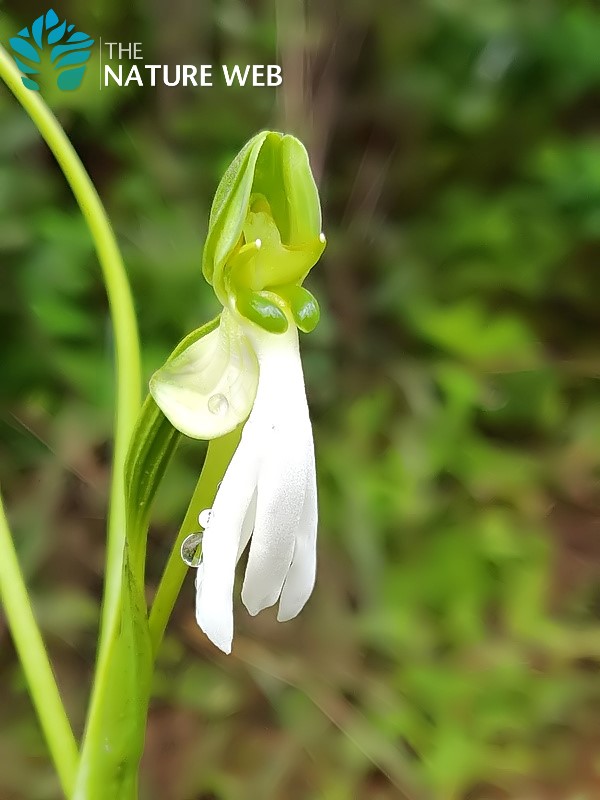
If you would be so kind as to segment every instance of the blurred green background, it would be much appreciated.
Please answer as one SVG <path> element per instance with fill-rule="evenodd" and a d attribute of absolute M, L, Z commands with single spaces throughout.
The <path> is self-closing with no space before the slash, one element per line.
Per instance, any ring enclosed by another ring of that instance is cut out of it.
<path fill-rule="evenodd" d="M 595 3 L 581 0 L 311 0 L 251 1 L 59 2 L 53 8 L 98 39 L 141 42 L 146 63 L 281 63 L 284 77 L 282 89 L 98 88 L 98 47 L 78 92 L 45 91 L 98 187 L 122 246 L 139 313 L 146 378 L 157 368 L 182 336 L 214 315 L 217 303 L 201 276 L 200 259 L 211 198 L 225 166 L 249 136 L 264 127 L 293 131 L 307 143 L 321 188 L 328 249 L 306 283 L 323 304 L 322 324 L 303 344 L 308 393 L 314 421 L 321 504 L 318 583 L 313 598 L 298 620 L 279 626 L 269 611 L 252 620 L 238 604 L 234 653 L 226 658 L 208 643 L 194 623 L 192 575 L 183 590 L 160 660 L 143 764 L 142 800 L 388 800 L 593 800 L 600 796 L 600 540 L 599 536 L 600 398 L 599 299 L 600 209 L 600 20 Z M 64 180 L 26 115 L 5 89 L 0 91 L 0 477 L 27 578 L 75 726 L 80 732 L 93 662 L 101 582 L 113 408 L 112 341 L 105 294 L 88 234 Z M 60 795 L 5 625 L 0 617 L 0 800 L 56 800 Z M 159 495 L 149 549 L 148 592 L 152 594 L 202 463 L 202 446 L 183 445 Z M 28 0 L 0 4 L 0 39 L 3 43 L 48 7 Z"/>

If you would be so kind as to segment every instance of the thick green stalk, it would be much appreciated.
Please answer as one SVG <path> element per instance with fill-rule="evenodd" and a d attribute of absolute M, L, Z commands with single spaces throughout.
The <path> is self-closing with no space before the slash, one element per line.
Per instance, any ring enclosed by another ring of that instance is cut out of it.
<path fill-rule="evenodd" d="M 117 621 L 110 629 L 110 639 L 106 642 L 107 656 L 101 672 L 97 672 L 94 690 L 95 704 L 89 717 L 72 800 L 137 800 L 137 776 L 145 738 L 145 727 L 151 689 L 152 659 L 143 587 L 127 559 L 122 572 L 122 589 Z"/>
<path fill-rule="evenodd" d="M 102 270 L 109 302 L 114 332 L 116 360 L 116 412 L 113 465 L 109 517 L 105 585 L 97 669 L 88 718 L 88 729 L 95 715 L 100 714 L 104 695 L 111 649 L 119 619 L 122 586 L 126 520 L 126 507 L 124 485 L 124 472 L 128 446 L 140 406 L 140 359 L 137 326 L 131 293 L 123 263 L 114 235 L 99 197 L 74 148 L 57 120 L 37 93 L 24 88 L 19 71 L 4 49 L 0 45 L 0 75 L 31 118 L 56 158 L 71 188 L 89 228 Z M 86 751 L 87 734 L 83 744 L 82 759 L 93 759 L 95 754 Z"/>
<path fill-rule="evenodd" d="M 210 441 L 204 465 L 193 495 L 162 577 L 152 606 L 149 620 L 150 634 L 153 656 L 157 654 L 167 623 L 189 567 L 182 561 L 180 553 L 181 544 L 188 535 L 198 530 L 198 516 L 201 511 L 212 506 L 218 487 L 240 440 L 242 425 L 221 438 Z"/>
<path fill-rule="evenodd" d="M 55 679 L 39 629 L 36 623 L 3 506 L 0 496 L 0 595 L 15 647 L 19 656 L 33 702 L 65 795 L 69 797 L 73 787 L 78 758 L 77 745 L 58 691 Z"/>

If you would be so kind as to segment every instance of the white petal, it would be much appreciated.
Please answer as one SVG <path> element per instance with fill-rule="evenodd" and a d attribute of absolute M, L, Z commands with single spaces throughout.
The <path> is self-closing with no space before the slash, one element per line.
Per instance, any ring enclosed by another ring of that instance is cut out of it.
<path fill-rule="evenodd" d="M 318 512 L 316 478 L 313 455 L 312 466 L 312 473 L 309 479 L 299 525 L 296 534 L 296 539 L 292 563 L 284 584 L 280 600 L 277 619 L 282 622 L 292 619 L 300 612 L 310 596 L 314 586 L 316 574 L 316 545 L 318 521 Z"/>
<path fill-rule="evenodd" d="M 259 361 L 259 384 L 254 407 L 246 427 L 256 431 L 260 440 L 261 456 L 259 472 L 256 517 L 242 592 L 242 599 L 250 614 L 254 615 L 277 601 L 292 561 L 296 533 L 304 504 L 307 485 L 314 456 L 311 430 L 298 345 L 298 335 L 295 326 L 291 326 L 287 333 L 278 335 L 250 332 L 250 336 Z"/>
<path fill-rule="evenodd" d="M 256 394 L 258 379 L 258 364 L 251 345 L 230 312 L 223 310 L 218 328 L 191 345 L 181 354 L 167 363 L 154 374 L 150 382 L 150 391 L 157 404 L 175 428 L 191 438 L 212 439 L 229 432 L 246 419 L 251 409 Z"/>
<path fill-rule="evenodd" d="M 309 596 L 314 582 L 317 516 L 314 449 L 298 346 L 298 335 L 295 326 L 282 335 L 268 334 L 249 324 L 243 326 L 258 358 L 260 372 L 256 398 L 240 442 L 217 494 L 203 542 L 203 563 L 197 575 L 197 618 L 199 624 L 216 645 L 230 653 L 233 633 L 233 609 L 232 598 L 235 565 L 251 536 L 251 540 L 242 598 L 251 615 L 275 603 L 283 592 L 279 613 L 279 619 L 288 619 L 297 614 Z"/>
<path fill-rule="evenodd" d="M 224 477 L 215 499 L 209 524 L 204 533 L 202 548 L 202 564 L 197 573 L 196 586 L 196 616 L 198 624 L 215 645 L 226 653 L 231 652 L 233 633 L 233 591 L 235 568 L 243 538 L 247 538 L 251 516 L 248 512 L 256 489 L 258 462 L 255 448 L 248 442 L 245 431 Z M 246 525 L 246 517 L 250 519 Z"/>
<path fill-rule="evenodd" d="M 305 493 L 305 475 L 300 471 L 302 466 L 288 455 L 277 458 L 271 458 L 261 471 L 259 479 L 256 517 L 242 592 L 242 599 L 250 614 L 254 615 L 277 601 L 292 560 L 294 550 L 295 534 L 299 521 Z"/>
<path fill-rule="evenodd" d="M 256 491 L 255 491 L 248 507 L 242 528 L 236 563 L 241 557 L 249 541 L 254 529 L 255 519 L 256 515 L 257 495 Z"/>

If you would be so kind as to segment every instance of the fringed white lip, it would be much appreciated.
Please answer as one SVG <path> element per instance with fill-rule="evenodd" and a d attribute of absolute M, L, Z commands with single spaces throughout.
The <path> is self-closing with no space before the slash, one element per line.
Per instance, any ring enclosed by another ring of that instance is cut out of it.
<path fill-rule="evenodd" d="M 279 601 L 278 619 L 283 622 L 296 616 L 309 598 L 314 585 L 316 568 L 317 495 L 313 438 L 305 390 L 296 326 L 292 324 L 285 334 L 270 334 L 249 323 L 243 328 L 258 358 L 259 378 L 255 401 L 238 446 L 217 493 L 203 540 L 203 559 L 197 573 L 196 617 L 199 625 L 214 644 L 226 653 L 231 652 L 233 633 L 233 594 L 235 567 L 249 540 L 250 548 L 241 598 L 251 615 Z"/>

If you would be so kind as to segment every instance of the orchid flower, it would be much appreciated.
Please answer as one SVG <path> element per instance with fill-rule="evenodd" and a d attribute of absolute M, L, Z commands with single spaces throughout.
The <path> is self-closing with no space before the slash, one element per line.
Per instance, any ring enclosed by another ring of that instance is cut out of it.
<path fill-rule="evenodd" d="M 211 212 L 203 260 L 203 273 L 223 307 L 218 327 L 165 364 L 153 377 L 149 386 L 155 401 L 174 427 L 188 436 L 205 440 L 220 437 L 245 422 L 240 440 L 215 497 L 202 539 L 202 558 L 196 576 L 196 618 L 203 631 L 223 652 L 231 652 L 233 633 L 233 594 L 236 563 L 250 543 L 241 599 L 252 616 L 279 601 L 278 620 L 289 620 L 298 614 L 312 593 L 316 568 L 317 500 L 314 449 L 299 348 L 298 331 L 311 332 L 319 321 L 319 307 L 314 297 L 300 285 L 325 248 L 318 194 L 304 146 L 292 136 L 263 131 L 247 143 L 226 172 L 218 188 Z"/>

